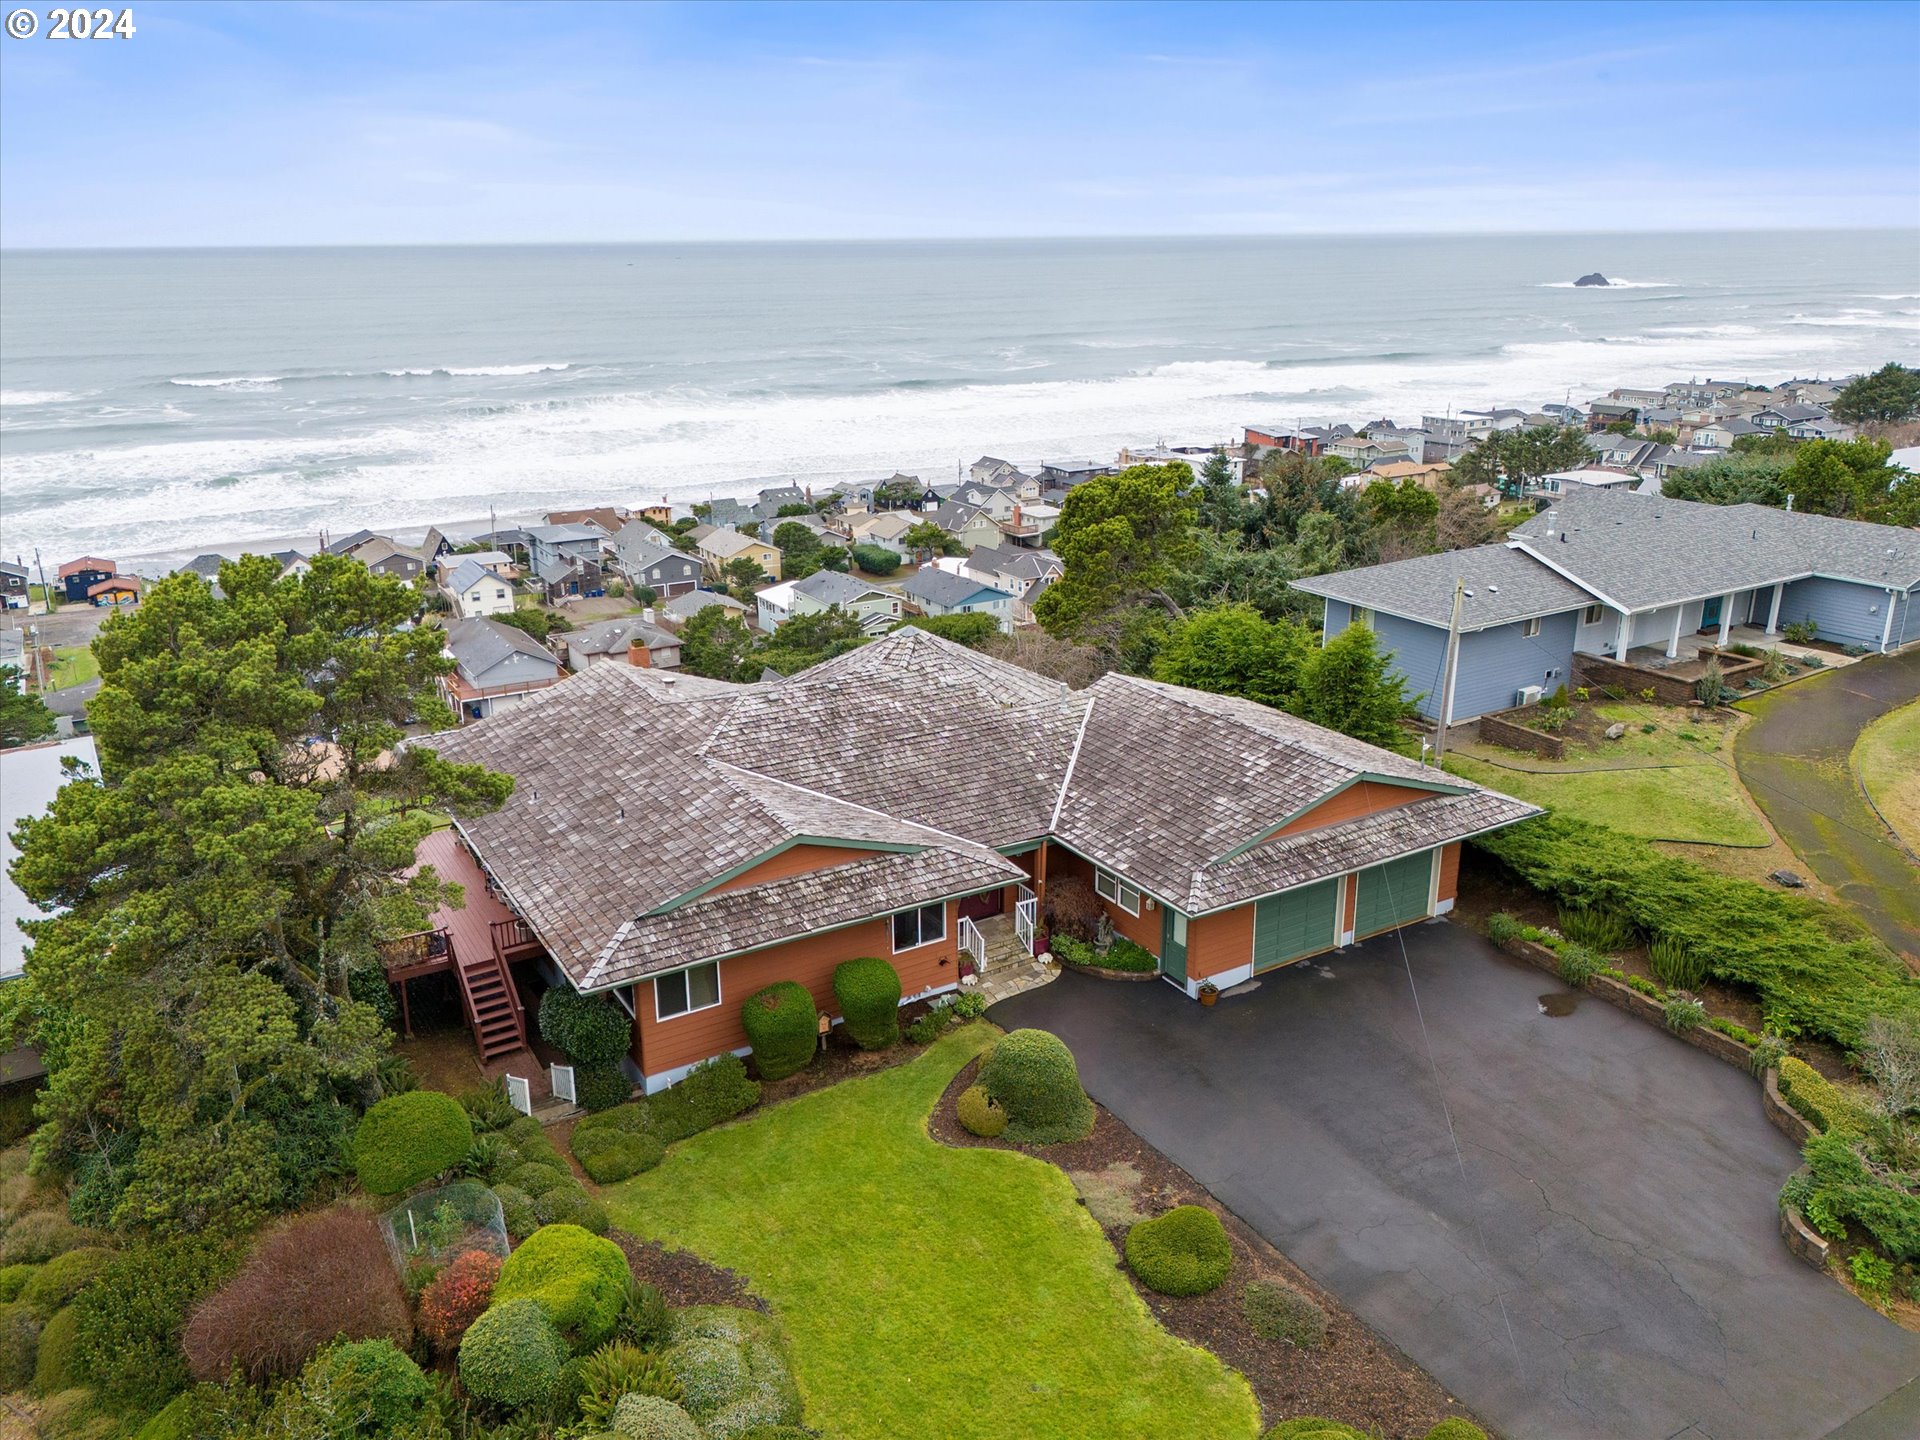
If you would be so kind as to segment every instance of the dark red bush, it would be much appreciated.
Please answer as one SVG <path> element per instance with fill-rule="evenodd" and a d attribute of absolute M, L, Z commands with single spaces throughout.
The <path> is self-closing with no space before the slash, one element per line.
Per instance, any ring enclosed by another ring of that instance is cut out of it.
<path fill-rule="evenodd" d="M 467 1251 L 460 1254 L 437 1275 L 421 1295 L 418 1313 L 418 1329 L 436 1348 L 451 1352 L 469 1327 L 488 1306 L 503 1263 L 500 1257 L 484 1251 Z"/>
<path fill-rule="evenodd" d="M 300 1218 L 261 1241 L 233 1279 L 203 1302 L 189 1320 L 181 1341 L 194 1377 L 207 1381 L 222 1380 L 236 1363 L 255 1384 L 294 1375 L 315 1351 L 339 1337 L 355 1340 L 387 1338 L 404 1349 L 413 1338 L 406 1298 L 375 1220 L 364 1212 L 337 1207 Z"/>
<path fill-rule="evenodd" d="M 1049 932 L 1089 942 L 1094 939 L 1103 907 L 1098 897 L 1087 882 L 1072 874 L 1049 881 L 1046 891 L 1046 915 Z"/>

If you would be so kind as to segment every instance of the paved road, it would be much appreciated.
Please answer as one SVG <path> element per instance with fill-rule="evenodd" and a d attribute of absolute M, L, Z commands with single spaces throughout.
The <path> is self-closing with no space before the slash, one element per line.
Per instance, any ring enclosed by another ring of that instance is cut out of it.
<path fill-rule="evenodd" d="M 1749 1078 L 1589 997 L 1560 1019 L 1541 1013 L 1539 996 L 1569 991 L 1444 921 L 1404 932 L 1420 1008 L 1392 936 L 1266 977 L 1257 990 L 1202 1009 L 1164 986 L 1102 982 L 1071 974 L 990 1010 L 1001 1025 L 1049 1028 L 1073 1047 L 1087 1088 L 1512 1440 L 1706 1440 L 1812 1440 L 1870 1410 L 1920 1374 L 1920 1342 L 1792 1258 L 1778 1236 L 1775 1196 L 1798 1156 L 1765 1121 Z"/>
<path fill-rule="evenodd" d="M 1882 715 L 1920 696 L 1920 649 L 1895 656 L 1873 658 L 1774 690 L 1740 705 L 1757 716 L 1736 741 L 1735 758 L 1740 777 L 1773 824 L 1806 865 L 1894 949 L 1920 955 L 1920 873 L 1862 797 L 1847 761 L 1860 732 Z"/>

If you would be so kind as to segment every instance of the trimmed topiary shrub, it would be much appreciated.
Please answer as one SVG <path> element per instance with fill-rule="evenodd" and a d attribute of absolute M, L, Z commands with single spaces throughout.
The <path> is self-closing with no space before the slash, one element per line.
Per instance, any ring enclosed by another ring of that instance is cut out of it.
<path fill-rule="evenodd" d="M 979 1083 L 1008 1116 L 1004 1137 L 1017 1143 L 1050 1144 L 1081 1140 L 1091 1132 L 1096 1118 L 1093 1106 L 1080 1086 L 1073 1057 L 1063 1041 L 1043 1030 L 1015 1030 L 1001 1039 L 979 1069 Z"/>
<path fill-rule="evenodd" d="M 608 1128 L 581 1133 L 577 1127 L 572 1142 L 575 1157 L 589 1177 L 597 1184 L 612 1184 L 651 1169 L 659 1164 L 665 1153 L 665 1146 L 653 1135 Z"/>
<path fill-rule="evenodd" d="M 1266 1280 L 1249 1281 L 1242 1291 L 1242 1312 L 1250 1330 L 1262 1339 L 1287 1341 L 1302 1349 L 1317 1349 L 1326 1341 L 1327 1319 L 1324 1310 L 1304 1294 L 1290 1285 Z"/>
<path fill-rule="evenodd" d="M 186 1326 L 181 1342 L 194 1377 L 206 1381 L 224 1380 L 237 1365 L 254 1384 L 294 1375 L 316 1351 L 335 1340 L 391 1339 L 403 1347 L 413 1339 L 407 1302 L 375 1219 L 361 1211 L 339 1207 L 299 1218 L 261 1242 L 236 1275 L 195 1310 Z"/>
<path fill-rule="evenodd" d="M 103 1247 L 89 1246 L 65 1252 L 37 1268 L 17 1297 L 32 1308 L 43 1321 L 70 1302 L 86 1285 L 92 1282 L 113 1258 L 113 1252 Z"/>
<path fill-rule="evenodd" d="M 48 1396 L 83 1384 L 86 1377 L 79 1361 L 79 1315 L 70 1307 L 56 1312 L 41 1329 L 33 1374 L 33 1390 L 37 1395 Z"/>
<path fill-rule="evenodd" d="M 0 1303 L 0 1393 L 9 1393 L 25 1389 L 34 1377 L 40 1322 L 28 1305 L 17 1303 Z"/>
<path fill-rule="evenodd" d="M 589 1352 L 613 1336 L 619 1321 L 631 1275 L 625 1256 L 616 1245 L 572 1224 L 557 1224 L 541 1227 L 508 1257 L 495 1288 L 495 1305 L 526 1298 L 537 1302 L 576 1353 Z"/>
<path fill-rule="evenodd" d="M 898 1010 L 902 992 L 899 974 L 886 959 L 864 956 L 836 966 L 833 976 L 833 988 L 847 1032 L 860 1048 L 870 1050 L 885 1049 L 899 1041 Z"/>
<path fill-rule="evenodd" d="M 612 1435 L 622 1440 L 704 1440 L 702 1428 L 680 1406 L 667 1399 L 647 1394 L 628 1394 L 615 1405 L 611 1419 Z"/>
<path fill-rule="evenodd" d="M 538 1011 L 538 1025 L 541 1037 L 582 1066 L 617 1064 L 626 1054 L 632 1041 L 632 1021 L 621 1008 L 602 998 L 582 995 L 567 984 L 549 989 L 541 999 Z"/>
<path fill-rule="evenodd" d="M 754 1063 L 762 1080 L 780 1080 L 805 1068 L 814 1057 L 818 1041 L 818 1012 L 810 992 L 795 981 L 779 981 L 750 995 L 742 1005 L 742 1023 L 752 1047 Z"/>
<path fill-rule="evenodd" d="M 1124 1246 L 1127 1262 L 1144 1284 L 1159 1293 L 1180 1296 L 1206 1294 L 1223 1283 L 1232 1267 L 1231 1247 L 1221 1221 L 1212 1211 L 1200 1206 L 1182 1205 L 1156 1217 L 1136 1223 L 1128 1232 Z"/>
<path fill-rule="evenodd" d="M 18 1299 L 26 1285 L 38 1270 L 39 1266 L 23 1263 L 0 1267 L 0 1304 L 8 1304 Z"/>
<path fill-rule="evenodd" d="M 469 1327 L 459 1347 L 458 1370 L 463 1387 L 479 1399 L 507 1407 L 543 1402 L 551 1394 L 567 1356 L 567 1345 L 541 1305 L 530 1299 L 516 1299 L 494 1304 Z"/>
<path fill-rule="evenodd" d="M 543 1126 L 530 1116 L 517 1116 L 504 1132 L 524 1162 L 548 1164 L 563 1171 L 567 1168 L 558 1150 L 547 1135 Z"/>
<path fill-rule="evenodd" d="M 674 1343 L 665 1353 L 685 1392 L 684 1405 L 711 1438 L 726 1440 L 765 1425 L 798 1424 L 801 1400 L 788 1369 L 779 1325 L 766 1315 L 724 1307 L 694 1307 L 680 1312 L 676 1322 Z"/>
<path fill-rule="evenodd" d="M 576 1100 L 581 1107 L 590 1112 L 603 1112 L 624 1103 L 633 1094 L 633 1084 L 621 1066 L 617 1063 L 608 1065 L 582 1065 L 577 1067 L 575 1077 Z"/>
<path fill-rule="evenodd" d="M 37 1211 L 20 1216 L 9 1226 L 0 1242 L 0 1262 L 7 1265 L 43 1263 L 62 1253 L 88 1243 L 89 1235 L 57 1211 Z"/>
<path fill-rule="evenodd" d="M 513 1170 L 506 1178 L 507 1183 L 536 1199 L 553 1189 L 571 1182 L 571 1175 L 560 1164 L 524 1163 Z"/>
<path fill-rule="evenodd" d="M 982 1085 L 977 1083 L 964 1090 L 956 1102 L 957 1116 L 964 1128 L 973 1135 L 985 1138 L 998 1137 L 1007 1127 L 1008 1120 L 1006 1111 L 995 1102 Z"/>
<path fill-rule="evenodd" d="M 148 1419 L 135 1434 L 134 1440 L 198 1440 L 193 1428 L 195 1417 L 194 1396 L 183 1394 L 171 1401 L 161 1410 Z"/>
<path fill-rule="evenodd" d="M 652 1133 L 666 1143 L 688 1138 L 747 1110 L 759 1101 L 762 1088 L 748 1077 L 743 1060 L 729 1053 L 697 1066 L 673 1086 L 646 1099 Z"/>
<path fill-rule="evenodd" d="M 604 1235 L 610 1227 L 610 1218 L 604 1207 L 577 1184 L 571 1183 L 554 1189 L 534 1200 L 535 1213 L 543 1225 L 574 1225 L 589 1231 L 596 1235 Z"/>
<path fill-rule="evenodd" d="M 1858 1137 L 1869 1133 L 1872 1113 L 1864 1096 L 1839 1087 L 1797 1057 L 1787 1056 L 1779 1061 L 1778 1084 L 1783 1096 L 1795 1110 L 1818 1129 Z"/>
<path fill-rule="evenodd" d="M 516 1243 L 524 1239 L 539 1227 L 539 1222 L 532 1197 L 515 1186 L 503 1184 L 492 1188 L 501 1205 L 503 1221 L 510 1239 Z"/>
<path fill-rule="evenodd" d="M 366 1112 L 355 1134 L 353 1147 L 356 1172 L 363 1187 L 375 1195 L 395 1195 L 457 1166 L 470 1151 L 474 1138 L 471 1121 L 459 1102 L 439 1091 L 417 1090 L 383 1099 Z"/>
<path fill-rule="evenodd" d="M 336 1406 L 360 1418 L 360 1425 L 374 1435 L 396 1435 L 409 1425 L 433 1393 L 433 1385 L 417 1364 L 389 1341 L 383 1339 L 340 1343 L 320 1353 L 302 1376 L 303 1387 L 324 1392 Z"/>
<path fill-rule="evenodd" d="M 1434 1425 L 1426 1434 L 1423 1440 L 1487 1440 L 1487 1434 L 1481 1427 L 1462 1417 L 1449 1417 Z"/>
<path fill-rule="evenodd" d="M 461 1252 L 432 1279 L 420 1297 L 417 1320 L 419 1330 L 433 1346 L 443 1351 L 453 1350 L 467 1329 L 488 1308 L 503 1262 L 501 1257 L 478 1249 Z"/>

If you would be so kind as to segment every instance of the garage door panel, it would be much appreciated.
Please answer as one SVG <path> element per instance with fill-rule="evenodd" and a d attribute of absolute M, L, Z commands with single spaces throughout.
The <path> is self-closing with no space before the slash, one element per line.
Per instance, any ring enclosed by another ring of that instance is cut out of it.
<path fill-rule="evenodd" d="M 1435 851 L 1425 851 L 1358 872 L 1356 879 L 1358 887 L 1354 935 L 1361 937 L 1405 924 L 1425 916 L 1428 912 Z"/>
<path fill-rule="evenodd" d="M 1261 900 L 1256 907 L 1254 942 L 1254 970 L 1258 972 L 1331 947 L 1337 942 L 1338 878 Z"/>

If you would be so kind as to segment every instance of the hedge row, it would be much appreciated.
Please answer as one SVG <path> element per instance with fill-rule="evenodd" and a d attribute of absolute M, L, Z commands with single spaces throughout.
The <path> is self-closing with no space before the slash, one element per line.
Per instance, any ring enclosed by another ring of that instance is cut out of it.
<path fill-rule="evenodd" d="M 693 1068 L 681 1081 L 667 1089 L 583 1118 L 575 1126 L 570 1142 L 576 1159 L 596 1183 L 611 1184 L 659 1164 L 667 1144 L 689 1137 L 743 1112 L 759 1101 L 761 1086 L 747 1076 L 744 1064 L 737 1056 L 727 1055 Z"/>
<path fill-rule="evenodd" d="M 1601 826 L 1560 815 L 1548 815 L 1479 838 L 1472 842 L 1531 886 L 1560 902 L 1618 910 L 1652 938 L 1670 940 L 1705 962 L 1714 979 L 1750 987 L 1757 994 L 1770 1023 L 1827 1038 L 1849 1048 L 1858 1044 L 1868 1017 L 1877 1014 L 1920 1020 L 1920 982 L 1882 945 L 1836 907 L 1718 873 Z"/>

